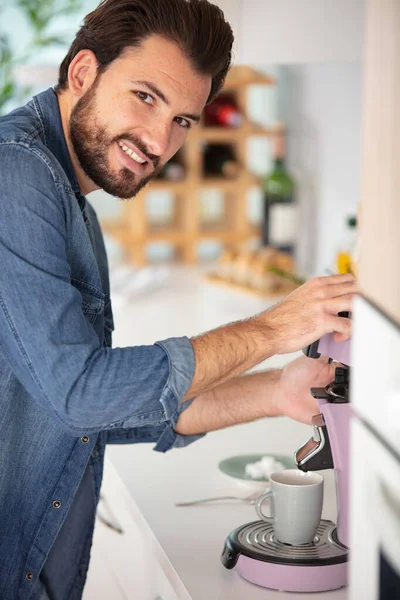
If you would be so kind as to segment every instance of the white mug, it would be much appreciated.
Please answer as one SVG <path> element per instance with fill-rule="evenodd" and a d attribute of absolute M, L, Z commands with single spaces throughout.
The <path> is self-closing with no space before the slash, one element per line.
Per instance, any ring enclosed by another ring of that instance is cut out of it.
<path fill-rule="evenodd" d="M 324 479 L 320 474 L 313 472 L 304 472 L 297 469 L 290 469 L 270 474 L 270 480 L 271 490 L 261 495 L 257 500 L 255 508 L 259 518 L 273 525 L 276 539 L 283 543 L 294 545 L 300 545 L 312 542 L 321 519 L 323 500 L 323 487 Z M 270 503 L 271 515 L 266 515 L 262 510 L 262 504 L 267 501 Z"/>

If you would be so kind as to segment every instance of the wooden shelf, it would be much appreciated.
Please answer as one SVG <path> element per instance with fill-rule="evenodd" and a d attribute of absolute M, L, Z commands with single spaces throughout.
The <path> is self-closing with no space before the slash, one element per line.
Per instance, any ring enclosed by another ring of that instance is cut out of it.
<path fill-rule="evenodd" d="M 199 177 L 195 180 L 194 178 L 187 178 L 180 181 L 154 180 L 148 184 L 146 189 L 148 192 L 155 191 L 166 191 L 177 194 L 186 193 L 193 182 L 196 181 L 196 186 L 198 189 L 209 188 L 214 188 L 224 190 L 234 190 L 239 181 L 244 182 L 249 186 L 255 186 L 260 185 L 260 178 L 244 170 L 240 176 L 234 178 L 212 177 Z"/>
<path fill-rule="evenodd" d="M 276 290 L 260 290 L 250 286 L 241 284 L 223 279 L 214 275 L 206 274 L 205 279 L 212 283 L 223 287 L 232 289 L 243 292 L 247 294 L 251 294 L 255 296 L 269 298 L 280 298 L 292 292 L 298 286 L 294 284 L 288 284 L 283 286 Z"/>
<path fill-rule="evenodd" d="M 230 142 L 234 143 L 248 137 L 261 135 L 269 137 L 273 135 L 272 130 L 256 124 L 246 122 L 238 127 L 211 127 L 199 126 L 193 129 L 190 135 L 191 139 L 214 143 L 225 143 Z"/>
<path fill-rule="evenodd" d="M 260 185 L 260 178 L 256 176 L 245 170 L 244 170 L 241 175 L 235 178 L 228 179 L 228 178 L 209 177 L 205 177 L 200 180 L 198 184 L 199 188 L 212 188 L 231 189 L 235 189 L 238 183 L 244 184 L 249 187 L 254 186 Z"/>
<path fill-rule="evenodd" d="M 164 241 L 177 241 L 186 242 L 188 234 L 177 229 L 164 226 L 157 227 L 151 226 L 143 236 L 139 235 L 133 236 L 129 227 L 122 222 L 117 224 L 113 222 L 103 221 L 102 226 L 104 232 L 135 244 L 143 243 L 144 240 L 149 242 Z M 227 230 L 226 225 L 218 223 L 216 224 L 201 224 L 200 228 L 191 234 L 193 240 L 212 239 L 217 238 L 226 241 L 235 241 L 260 236 L 260 228 L 253 225 L 248 225 L 245 231 L 239 232 L 232 230 Z"/>
<path fill-rule="evenodd" d="M 184 192 L 187 187 L 188 182 L 186 178 L 178 181 L 174 181 L 159 179 L 155 179 L 151 181 L 145 189 L 145 190 L 150 192 L 153 191 L 159 191 L 159 190 L 172 192 L 173 193 L 180 193 Z"/>
<path fill-rule="evenodd" d="M 186 177 L 178 181 L 158 179 L 152 181 L 131 201 L 123 204 L 123 217 L 117 221 L 102 222 L 104 231 L 118 240 L 124 248 L 127 258 L 136 264 L 143 265 L 147 262 L 146 248 L 150 243 L 165 242 L 175 247 L 183 262 L 192 263 L 198 260 L 198 244 L 203 241 L 210 240 L 220 241 L 234 250 L 242 250 L 250 239 L 260 237 L 260 228 L 249 223 L 247 217 L 247 191 L 252 187 L 260 185 L 260 178 L 248 172 L 244 166 L 247 164 L 247 141 L 250 136 L 259 136 L 270 137 L 273 132 L 268 128 L 252 123 L 246 119 L 238 128 L 206 127 L 201 123 L 190 132 L 181 152 L 186 171 Z M 233 146 L 237 161 L 243 168 L 235 179 L 203 176 L 202 149 L 203 143 L 228 143 Z M 229 72 L 224 89 L 234 93 L 242 114 L 247 115 L 247 86 L 252 85 L 274 85 L 273 79 L 249 67 L 235 67 Z M 171 225 L 154 226 L 150 221 L 146 199 L 150 192 L 164 191 L 174 195 L 174 206 Z M 201 221 L 201 191 L 215 189 L 225 194 L 224 215 L 222 222 L 210 225 Z"/>
<path fill-rule="evenodd" d="M 250 85 L 275 85 L 275 80 L 271 77 L 249 66 L 243 66 L 241 67 L 233 67 L 230 71 L 224 85 L 224 90 L 229 90 Z"/>

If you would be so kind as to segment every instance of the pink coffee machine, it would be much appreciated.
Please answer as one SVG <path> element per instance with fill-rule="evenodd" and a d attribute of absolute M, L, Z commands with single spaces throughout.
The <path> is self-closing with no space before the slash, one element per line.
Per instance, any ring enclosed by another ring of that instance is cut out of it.
<path fill-rule="evenodd" d="M 294 454 L 298 468 L 304 471 L 320 470 L 333 468 L 335 472 L 338 513 L 337 523 L 322 519 L 312 543 L 299 546 L 284 544 L 275 539 L 272 525 L 261 520 L 243 525 L 229 534 L 220 559 L 226 568 L 235 570 L 245 579 L 257 585 L 276 590 L 298 592 L 318 592 L 336 589 L 347 585 L 349 484 L 348 477 L 350 408 L 349 402 L 350 340 L 338 343 L 333 340 L 333 335 L 326 335 L 303 351 L 309 358 L 318 358 L 322 354 L 341 363 L 344 367 L 336 368 L 335 379 L 324 388 L 312 388 L 311 393 L 317 399 L 321 412 L 313 418 L 314 436 Z"/>

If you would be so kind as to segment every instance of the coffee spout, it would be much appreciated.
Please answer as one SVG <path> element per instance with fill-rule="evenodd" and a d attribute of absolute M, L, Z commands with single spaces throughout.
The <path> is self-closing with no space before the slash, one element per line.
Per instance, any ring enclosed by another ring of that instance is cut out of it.
<path fill-rule="evenodd" d="M 333 460 L 329 438 L 323 415 L 320 414 L 313 417 L 312 421 L 314 429 L 314 436 L 309 440 L 295 452 L 295 460 L 299 469 L 303 471 L 315 471 L 333 468 Z"/>

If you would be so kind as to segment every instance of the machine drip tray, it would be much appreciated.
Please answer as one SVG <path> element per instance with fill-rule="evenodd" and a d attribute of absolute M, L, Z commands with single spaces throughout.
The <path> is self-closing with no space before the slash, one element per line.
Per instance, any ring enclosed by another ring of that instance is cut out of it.
<path fill-rule="evenodd" d="M 299 546 L 293 546 L 281 543 L 275 537 L 272 525 L 264 521 L 258 521 L 243 525 L 232 532 L 227 538 L 221 558 L 223 565 L 229 569 L 235 568 L 242 577 L 258 585 L 286 591 L 322 591 L 339 588 L 347 584 L 347 568 L 348 550 L 337 540 L 335 523 L 322 519 L 312 543 Z"/>

